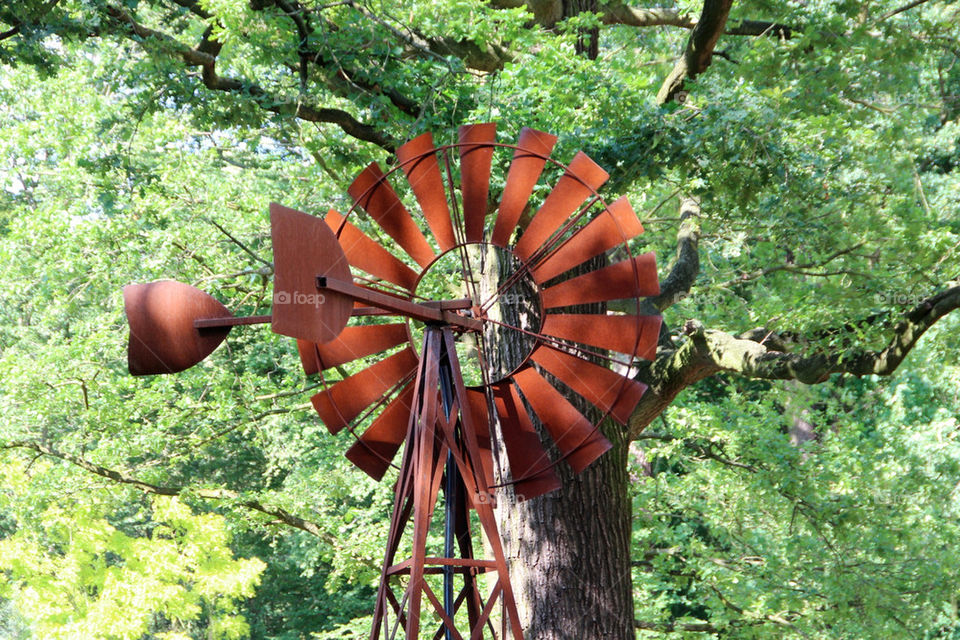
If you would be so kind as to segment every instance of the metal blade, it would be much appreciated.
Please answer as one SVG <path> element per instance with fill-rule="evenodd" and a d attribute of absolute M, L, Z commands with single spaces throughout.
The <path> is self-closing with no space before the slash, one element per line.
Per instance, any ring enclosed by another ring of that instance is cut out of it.
<path fill-rule="evenodd" d="M 322 344 L 316 344 L 298 340 L 298 348 L 305 371 L 309 375 L 367 356 L 385 351 L 409 340 L 409 335 L 406 324 L 382 324 L 380 325 L 362 325 L 347 327 L 335 340 Z"/>
<path fill-rule="evenodd" d="M 351 280 L 349 264 L 333 232 L 321 219 L 271 202 L 270 208 L 272 237 L 274 252 L 274 289 L 272 315 L 272 329 L 275 333 L 319 343 L 330 341 L 342 331 L 350 317 L 353 306 L 353 300 L 336 292 L 319 292 L 316 286 L 316 277 L 322 274 L 333 278 Z"/>
<path fill-rule="evenodd" d="M 170 280 L 130 285 L 123 287 L 124 308 L 130 329 L 128 348 L 128 369 L 133 376 L 175 373 L 191 367 L 205 358 L 223 341 L 231 327 L 195 328 L 194 321 L 203 318 L 228 318 L 233 316 L 226 307 L 208 294 L 187 284 Z"/>
<path fill-rule="evenodd" d="M 567 171 L 561 177 L 517 242 L 514 251 L 522 260 L 526 260 L 549 239 L 552 234 L 608 179 L 609 174 L 582 152 L 578 152 L 570 164 Z"/>
<path fill-rule="evenodd" d="M 579 357 L 542 345 L 531 354 L 531 359 L 571 389 L 603 412 L 608 413 L 621 424 L 625 424 L 646 390 L 646 385 Z"/>
<path fill-rule="evenodd" d="M 320 370 L 319 360 L 317 356 L 316 344 L 307 340 L 297 339 L 297 347 L 303 369 L 306 376 L 317 374 Z"/>
<path fill-rule="evenodd" d="M 456 243 L 442 175 L 437 160 L 432 134 L 427 132 L 400 146 L 396 151 L 397 158 L 420 205 L 421 210 L 434 236 L 441 251 L 446 251 L 453 247 Z"/>
<path fill-rule="evenodd" d="M 467 406 L 461 411 L 469 411 L 472 423 L 476 432 L 478 446 L 480 450 L 481 460 L 484 476 L 489 482 L 493 482 L 494 474 L 494 468 L 490 430 L 490 420 L 485 392 L 477 389 L 466 389 Z M 487 486 L 482 489 L 489 489 Z"/>
<path fill-rule="evenodd" d="M 662 320 L 661 316 L 612 315 L 596 314 L 544 314 L 540 333 L 570 341 L 635 356 L 649 360 L 654 359 Z"/>
<path fill-rule="evenodd" d="M 341 214 L 331 209 L 324 220 L 334 232 L 340 231 L 339 242 L 350 265 L 371 275 L 395 284 L 409 291 L 413 291 L 416 285 L 418 274 L 355 226 L 345 220 Z"/>
<path fill-rule="evenodd" d="M 555 308 L 620 299 L 651 296 L 659 294 L 659 285 L 654 254 L 651 252 L 598 269 L 570 279 L 543 290 L 542 297 L 544 308 Z"/>
<path fill-rule="evenodd" d="M 514 154 L 503 191 L 491 241 L 495 245 L 505 248 L 509 245 L 510 238 L 529 200 L 535 186 L 543 170 L 546 161 L 545 157 L 549 156 L 557 140 L 557 136 L 525 127 L 521 131 L 516 146 L 521 147 Z"/>
<path fill-rule="evenodd" d="M 622 197 L 613 203 L 603 212 L 571 237 L 555 252 L 539 263 L 530 271 L 537 283 L 542 283 L 643 233 L 643 229 L 635 213 L 626 197 Z"/>
<path fill-rule="evenodd" d="M 518 501 L 536 497 L 557 489 L 561 486 L 560 480 L 552 466 L 543 445 L 515 388 L 510 383 L 501 383 L 493 386 L 494 400 L 499 420 L 500 428 L 510 467 L 512 477 L 519 481 L 514 484 Z"/>
<path fill-rule="evenodd" d="M 334 384 L 327 389 L 313 396 L 311 400 L 315 409 L 331 433 L 336 434 L 365 409 L 379 399 L 414 370 L 418 364 L 417 353 L 409 347 L 357 373 Z"/>
<path fill-rule="evenodd" d="M 404 440 L 407 434 L 414 394 L 414 384 L 409 384 L 389 403 L 352 446 L 347 450 L 346 457 L 362 470 L 376 480 L 381 480 Z"/>
<path fill-rule="evenodd" d="M 428 266 L 434 258 L 435 254 L 424 236 L 386 179 L 378 164 L 374 162 L 361 172 L 347 190 L 350 195 L 404 251 L 408 254 L 422 267 Z"/>
<path fill-rule="evenodd" d="M 527 367 L 513 374 L 513 379 L 540 420 L 573 470 L 579 473 L 613 446 L 583 415 L 538 372 L 532 367 Z"/>
<path fill-rule="evenodd" d="M 348 327 L 333 341 L 315 346 L 317 352 L 319 365 L 324 370 L 370 355 L 382 352 L 408 341 L 409 335 L 406 324 L 396 323 L 397 324 L 363 325 Z"/>
<path fill-rule="evenodd" d="M 494 147 L 484 144 L 496 141 L 496 123 L 484 123 L 460 126 L 459 131 L 459 142 L 472 144 L 460 147 L 461 190 L 466 242 L 483 242 L 484 221 L 487 213 L 490 171 Z"/>

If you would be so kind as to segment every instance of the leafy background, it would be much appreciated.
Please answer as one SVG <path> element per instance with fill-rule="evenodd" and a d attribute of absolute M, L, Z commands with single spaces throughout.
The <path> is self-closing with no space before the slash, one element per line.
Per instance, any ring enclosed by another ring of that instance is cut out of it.
<path fill-rule="evenodd" d="M 461 122 L 497 120 L 502 140 L 513 141 L 521 125 L 556 132 L 561 161 L 582 148 L 613 174 L 607 195 L 628 194 L 647 230 L 641 243 L 666 269 L 676 245 L 676 197 L 696 194 L 702 202 L 701 272 L 690 295 L 664 312 L 669 328 L 691 319 L 734 334 L 757 327 L 811 336 L 811 345 L 883 344 L 885 324 L 862 319 L 893 317 L 958 278 L 960 117 L 957 8 L 935 1 L 882 21 L 892 3 L 748 1 L 734 6 L 731 20 L 757 17 L 804 27 L 789 39 L 724 37 L 710 70 L 688 85 L 686 102 L 658 107 L 654 95 L 688 36 L 682 28 L 603 25 L 596 61 L 576 54 L 577 35 L 600 21 L 588 12 L 540 29 L 527 10 L 463 1 L 306 5 L 324 17 L 308 41 L 329 58 L 303 91 L 287 62 L 297 58 L 298 42 L 284 13 L 235 0 L 202 1 L 222 44 L 217 72 L 254 80 L 269 93 L 209 91 L 168 41 L 124 36 L 99 0 L 65 0 L 0 10 L 4 24 L 24 23 L 18 36 L 0 41 L 0 475 L 0 638 L 351 638 L 365 635 L 389 511 L 389 483 L 375 484 L 341 458 L 347 436 L 331 437 L 306 404 L 315 381 L 304 379 L 292 342 L 261 328 L 238 331 L 202 365 L 176 376 L 135 380 L 126 373 L 122 285 L 172 277 L 211 291 L 237 314 L 265 313 L 271 301 L 267 204 L 275 200 L 314 213 L 346 208 L 345 185 L 370 160 L 390 161 L 389 153 L 334 126 L 291 117 L 290 110 L 304 100 L 350 111 L 400 142 L 428 129 L 447 142 Z M 949 317 L 928 334 L 892 379 L 841 377 L 817 387 L 718 375 L 685 392 L 633 445 L 634 589 L 638 634 L 649 637 L 816 638 L 960 638 L 957 604 L 959 319 Z M 411 55 L 391 30 L 412 24 L 423 35 L 509 48 L 512 57 L 493 73 L 471 70 L 458 55 Z M 122 6 L 142 23 L 193 45 L 209 24 L 172 2 L 130 0 Z M 164 497 L 77 466 L 78 459 L 176 494 Z M 309 520 L 310 530 L 292 528 L 251 501 Z M 408 113 L 378 89 L 386 86 L 416 106 Z M 815 437 L 801 442 L 796 425 L 813 424 Z M 337 67 L 351 70 L 350 82 L 337 82 Z M 855 335 L 826 331 L 852 322 Z"/>

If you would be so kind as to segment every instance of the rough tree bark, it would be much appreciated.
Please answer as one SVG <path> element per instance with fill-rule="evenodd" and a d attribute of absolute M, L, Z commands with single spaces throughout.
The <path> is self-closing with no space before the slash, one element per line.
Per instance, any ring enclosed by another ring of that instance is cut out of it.
<path fill-rule="evenodd" d="M 627 640 L 635 637 L 630 560 L 631 509 L 628 490 L 627 457 L 629 442 L 623 429 L 615 425 L 605 425 L 604 431 L 614 447 L 578 476 L 560 468 L 563 488 L 547 495 L 517 503 L 507 498 L 499 510 L 501 533 L 511 566 L 511 580 L 517 596 L 520 615 L 529 640 L 561 640 L 596 638 L 608 640 Z"/>

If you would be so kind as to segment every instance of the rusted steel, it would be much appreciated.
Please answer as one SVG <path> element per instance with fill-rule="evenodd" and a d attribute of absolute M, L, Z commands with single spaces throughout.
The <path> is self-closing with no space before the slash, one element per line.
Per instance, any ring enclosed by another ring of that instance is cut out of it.
<path fill-rule="evenodd" d="M 272 239 L 274 250 L 274 304 L 272 308 L 272 329 L 275 333 L 319 343 L 334 339 L 346 325 L 351 315 L 353 300 L 336 292 L 321 295 L 316 286 L 316 275 L 324 275 L 347 280 L 351 278 L 348 264 L 334 234 L 324 222 L 318 218 L 271 202 L 270 206 Z"/>
<path fill-rule="evenodd" d="M 563 174 L 515 245 L 514 252 L 521 260 L 527 261 L 568 218 L 573 213 L 609 178 L 609 174 L 582 152 L 578 152 L 571 162 L 567 171 Z"/>
<path fill-rule="evenodd" d="M 200 329 L 195 327 L 195 320 L 202 318 L 225 318 L 231 316 L 229 310 L 210 295 L 185 283 L 169 280 L 130 285 L 123 288 L 124 307 L 130 330 L 128 346 L 128 367 L 131 374 L 137 376 L 175 373 L 193 366 L 210 354 L 225 338 L 230 330 L 229 326 Z"/>
<path fill-rule="evenodd" d="M 531 274 L 538 283 L 543 283 L 643 233 L 643 228 L 625 196 L 614 202 L 603 212 L 574 234 L 559 247 L 531 268 Z"/>
<path fill-rule="evenodd" d="M 400 146 L 396 151 L 397 158 L 417 199 L 423 214 L 441 251 L 447 251 L 456 244 L 451 218 L 442 176 L 437 159 L 432 134 L 427 132 Z"/>
<path fill-rule="evenodd" d="M 270 323 L 273 317 L 269 315 L 256 315 L 258 316 L 235 317 L 222 317 L 200 318 L 194 320 L 194 327 L 198 329 L 205 329 L 219 327 L 248 326 L 258 324 Z"/>
<path fill-rule="evenodd" d="M 378 164 L 374 162 L 361 172 L 348 189 L 348 193 L 401 248 L 422 267 L 426 267 L 436 257 L 433 250 L 389 183 Z"/>
<path fill-rule="evenodd" d="M 557 136 L 525 127 L 521 130 L 511 164 L 503 191 L 491 239 L 493 244 L 506 249 L 512 234 L 529 200 L 546 163 L 546 159 L 550 154 L 557 140 Z"/>
<path fill-rule="evenodd" d="M 389 403 L 352 446 L 347 450 L 346 457 L 358 467 L 373 478 L 379 481 L 389 467 L 407 434 L 409 418 L 414 401 L 415 385 L 411 384 L 406 387 Z"/>
<path fill-rule="evenodd" d="M 395 284 L 409 291 L 414 289 L 418 277 L 417 273 L 348 221 L 339 212 L 330 209 L 325 219 L 330 228 L 339 233 L 339 242 L 350 265 L 371 275 Z"/>
<path fill-rule="evenodd" d="M 659 291 L 659 283 L 657 279 L 654 253 L 648 253 L 607 266 L 570 279 L 543 290 L 542 295 L 543 306 L 547 309 L 613 300 L 657 295 Z"/>
<path fill-rule="evenodd" d="M 301 339 L 297 339 L 296 344 L 305 376 L 309 376 L 317 374 L 321 369 L 316 349 L 316 343 Z"/>
<path fill-rule="evenodd" d="M 622 424 L 626 424 L 630 416 L 647 388 L 644 384 L 617 373 L 607 368 L 571 354 L 550 347 L 542 346 L 532 352 L 531 360 L 555 377 L 590 403 Z"/>
<path fill-rule="evenodd" d="M 513 385 L 505 382 L 492 387 L 502 436 L 517 499 L 522 500 L 533 498 L 560 488 L 561 484 L 528 414 Z"/>
<path fill-rule="evenodd" d="M 372 305 L 399 313 L 408 317 L 426 322 L 440 322 L 456 326 L 462 329 L 475 331 L 482 329 L 482 320 L 463 316 L 456 313 L 424 304 L 416 303 L 378 292 L 335 278 L 318 277 L 316 283 L 318 288 L 323 291 L 335 292 Z"/>
<path fill-rule="evenodd" d="M 631 355 L 651 361 L 655 355 L 662 320 L 661 316 L 610 315 L 599 314 L 544 314 L 540 333 L 574 342 Z"/>
<path fill-rule="evenodd" d="M 382 352 L 405 342 L 409 339 L 409 335 L 406 324 L 396 323 L 394 324 L 366 325 L 353 326 L 345 328 L 337 338 L 327 343 L 315 345 L 318 358 L 318 363 L 321 369 L 328 369 L 367 356 Z"/>
<path fill-rule="evenodd" d="M 470 412 L 472 422 L 475 426 L 480 458 L 480 464 L 485 478 L 491 483 L 494 476 L 494 466 L 492 450 L 491 430 L 491 422 L 485 390 L 468 388 L 466 392 L 466 404 L 461 410 Z M 485 489 L 490 490 L 489 484 Z"/>
<path fill-rule="evenodd" d="M 532 367 L 526 367 L 512 376 L 514 380 L 572 469 L 578 474 L 613 446 L 596 428 L 593 424 L 538 372 Z"/>
<path fill-rule="evenodd" d="M 418 364 L 417 353 L 409 347 L 371 366 L 356 374 L 339 381 L 313 396 L 311 400 L 315 409 L 330 432 L 336 434 L 345 427 L 365 409 L 376 401 L 416 368 Z"/>
<path fill-rule="evenodd" d="M 465 238 L 467 242 L 479 242 L 483 240 L 484 232 L 484 223 L 488 207 L 490 169 L 494 147 L 489 144 L 496 141 L 496 123 L 484 123 L 460 126 L 459 131 L 462 205 L 463 211 Z"/>

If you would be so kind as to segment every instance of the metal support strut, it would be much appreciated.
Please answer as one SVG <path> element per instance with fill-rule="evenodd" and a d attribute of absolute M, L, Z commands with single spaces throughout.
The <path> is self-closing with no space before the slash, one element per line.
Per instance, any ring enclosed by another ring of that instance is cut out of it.
<path fill-rule="evenodd" d="M 422 637 L 438 640 L 523 639 L 505 557 L 487 491 L 492 483 L 483 470 L 476 428 L 467 405 L 467 394 L 456 354 L 451 326 L 427 324 L 408 428 L 406 444 L 395 491 L 395 499 L 370 638 L 393 640 L 402 626 L 406 640 L 418 640 Z M 443 557 L 427 556 L 427 534 L 442 484 L 445 496 Z M 488 560 L 474 559 L 469 510 L 474 510 L 493 557 Z M 397 562 L 396 555 L 408 524 L 412 523 L 410 558 Z M 477 575 L 495 571 L 496 580 L 484 599 Z M 440 622 L 439 627 L 425 628 L 433 616 L 421 618 L 421 607 L 425 599 Z M 490 620 L 495 605 L 500 603 L 502 611 L 501 636 L 496 634 Z M 430 575 L 442 576 L 442 603 L 426 579 Z M 456 624 L 457 614 L 465 604 L 467 627 L 459 631 Z M 457 592 L 456 577 L 461 576 L 462 588 Z M 404 586 L 399 576 L 410 576 Z"/>

